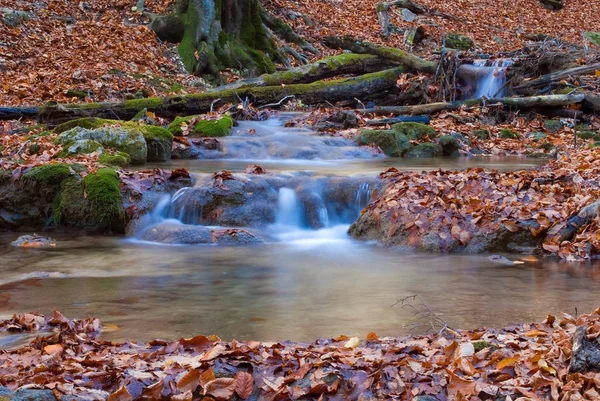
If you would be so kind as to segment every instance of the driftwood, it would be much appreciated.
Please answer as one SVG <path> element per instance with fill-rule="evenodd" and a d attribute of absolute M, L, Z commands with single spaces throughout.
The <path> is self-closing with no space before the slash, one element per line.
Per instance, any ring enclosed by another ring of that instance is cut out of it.
<path fill-rule="evenodd" d="M 354 53 L 361 54 L 370 54 L 378 56 L 384 59 L 392 61 L 405 66 L 415 71 L 430 73 L 435 73 L 437 67 L 437 63 L 421 58 L 413 54 L 395 48 L 375 45 L 365 42 L 358 41 L 354 38 L 345 36 L 341 38 L 332 36 L 324 38 L 323 43 L 328 47 L 336 49 L 348 50 Z"/>
<path fill-rule="evenodd" d="M 357 99 L 365 101 L 381 96 L 394 89 L 398 75 L 406 70 L 401 67 L 395 68 L 351 78 L 305 84 L 284 85 L 220 90 L 214 92 L 162 98 L 150 98 L 130 100 L 122 102 L 114 102 L 79 104 L 55 104 L 34 108 L 19 108 L 5 109 L 0 115 L 0 119 L 16 119 L 26 116 L 49 122 L 59 122 L 81 117 L 91 117 L 129 119 L 143 109 L 150 111 L 161 117 L 172 117 L 180 115 L 190 115 L 204 113 L 220 105 L 248 100 L 256 106 L 275 103 L 286 97 L 293 97 L 307 104 L 318 104 L 333 103 L 347 100 L 356 103 Z"/>
<path fill-rule="evenodd" d="M 381 107 L 357 110 L 358 113 L 366 114 L 370 113 L 378 115 L 385 115 L 389 114 L 396 115 L 425 115 L 434 114 L 438 112 L 456 110 L 464 106 L 477 106 L 484 105 L 491 106 L 496 105 L 518 109 L 523 108 L 548 107 L 565 106 L 580 103 L 584 100 L 585 96 L 582 94 L 569 94 L 567 95 L 560 95 L 538 96 L 518 98 L 504 98 L 474 99 L 462 101 L 450 102 L 443 102 L 419 105 L 403 106 Z"/>
<path fill-rule="evenodd" d="M 324 79 L 347 74 L 356 75 L 360 75 L 380 71 L 398 65 L 392 61 L 382 59 L 377 56 L 365 54 L 345 54 L 326 58 L 314 63 L 276 72 L 272 74 L 265 74 L 257 78 L 237 81 L 227 85 L 213 89 L 209 92 L 214 92 L 229 89 L 235 89 L 251 87 L 284 85 L 315 82 Z"/>
<path fill-rule="evenodd" d="M 585 75 L 590 75 L 594 74 L 596 70 L 600 70 L 600 62 L 595 64 L 587 65 L 551 73 L 529 81 L 526 81 L 513 88 L 516 91 L 537 87 L 544 86 L 552 83 L 572 76 Z"/>

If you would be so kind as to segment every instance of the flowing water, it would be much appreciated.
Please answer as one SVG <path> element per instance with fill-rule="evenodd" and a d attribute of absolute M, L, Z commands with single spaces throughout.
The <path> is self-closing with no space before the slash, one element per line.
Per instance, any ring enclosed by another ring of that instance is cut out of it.
<path fill-rule="evenodd" d="M 377 174 L 389 166 L 410 170 L 483 166 L 487 168 L 510 169 L 533 168 L 540 161 L 521 158 L 385 159 L 364 149 L 353 149 L 347 140 L 328 142 L 308 131 L 282 128 L 282 119 L 263 123 L 241 123 L 240 130 L 252 129 L 268 148 L 268 137 L 278 137 L 278 152 L 246 155 L 227 153 L 221 159 L 174 161 L 162 168 L 185 167 L 195 174 L 198 185 L 160 198 L 146 223 L 149 228 L 164 225 L 189 229 L 205 225 L 205 182 L 213 171 L 224 169 L 240 174 L 248 164 L 258 163 L 275 174 L 246 177 L 247 185 L 254 184 L 252 210 L 239 209 L 244 218 L 264 223 L 258 227 L 267 242 L 248 246 L 164 245 L 141 240 L 142 232 L 133 238 L 56 235 L 57 247 L 49 249 L 15 249 L 8 244 L 20 234 L 0 232 L 0 318 L 36 310 L 49 314 L 54 308 L 71 317 L 96 316 L 113 328 L 102 335 L 108 339 L 148 340 L 159 337 L 170 339 L 198 334 L 217 334 L 224 339 L 305 340 L 342 334 L 363 337 L 372 330 L 381 335 L 407 334 L 406 326 L 416 322 L 409 310 L 390 306 L 399 298 L 417 293 L 453 327 L 472 328 L 483 325 L 495 326 L 542 319 L 549 313 L 587 311 L 596 308 L 600 276 L 600 266 L 565 264 L 549 261 L 529 262 L 511 267 L 495 264 L 484 255 L 455 255 L 411 253 L 350 239 L 345 232 L 369 200 L 377 185 Z M 279 152 L 286 143 L 295 143 L 318 152 L 302 158 L 291 149 L 283 153 L 294 155 L 294 159 L 282 159 Z M 5 335 L 0 338 L 0 347 L 13 347 L 25 341 L 24 337 Z M 226 149 L 236 148 L 240 135 L 223 140 Z M 222 215 L 218 225 L 227 226 L 223 221 L 242 218 Z"/>
<path fill-rule="evenodd" d="M 513 64 L 513 61 L 508 59 L 500 59 L 496 60 L 475 60 L 473 66 L 484 70 L 484 74 L 481 80 L 477 84 L 473 97 L 473 98 L 478 99 L 484 96 L 490 98 L 504 97 L 506 93 L 506 87 L 505 89 L 507 68 Z"/>

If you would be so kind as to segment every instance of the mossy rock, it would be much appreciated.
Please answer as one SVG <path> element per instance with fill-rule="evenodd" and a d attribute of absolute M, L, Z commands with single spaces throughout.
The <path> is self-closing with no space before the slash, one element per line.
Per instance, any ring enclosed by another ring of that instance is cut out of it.
<path fill-rule="evenodd" d="M 548 142 L 543 142 L 538 148 L 543 150 L 547 152 L 549 152 L 555 148 L 555 147 L 552 143 Z"/>
<path fill-rule="evenodd" d="M 228 116 L 223 116 L 222 118 L 214 120 L 197 120 L 194 126 L 189 131 L 189 136 L 202 137 L 221 137 L 230 135 L 232 129 L 234 125 L 234 122 L 232 118 Z M 181 128 L 182 124 L 187 124 L 192 120 L 198 118 L 198 116 L 189 116 L 185 117 L 177 117 L 166 129 L 175 136 L 181 136 L 183 133 Z"/>
<path fill-rule="evenodd" d="M 90 174 L 85 177 L 83 181 L 85 192 L 90 205 L 91 214 L 97 222 L 105 224 L 109 227 L 121 226 L 125 215 L 122 204 L 123 200 L 120 190 L 120 181 L 116 171 L 110 168 L 103 168 L 98 170 L 95 174 Z"/>
<path fill-rule="evenodd" d="M 62 157 L 66 156 L 82 154 L 89 154 L 95 152 L 101 152 L 105 149 L 101 144 L 93 140 L 89 139 L 80 139 L 66 146 L 61 155 Z"/>
<path fill-rule="evenodd" d="M 474 41 L 469 37 L 465 35 L 458 33 L 448 33 L 446 37 L 446 47 L 454 49 L 466 51 L 471 49 L 475 47 Z"/>
<path fill-rule="evenodd" d="M 599 32 L 587 31 L 589 32 L 585 32 L 585 36 L 590 42 L 596 46 L 600 47 L 600 32 Z"/>
<path fill-rule="evenodd" d="M 545 140 L 547 137 L 547 135 L 545 133 L 541 132 L 533 132 L 526 135 L 532 140 L 537 141 Z"/>
<path fill-rule="evenodd" d="M 459 154 L 460 144 L 457 138 L 451 135 L 441 135 L 438 140 L 438 145 L 441 145 L 443 155 L 448 156 L 455 156 Z"/>
<path fill-rule="evenodd" d="M 499 133 L 500 138 L 507 139 L 518 139 L 519 137 L 519 135 L 514 131 L 510 129 L 506 128 L 504 129 L 502 129 Z"/>
<path fill-rule="evenodd" d="M 356 142 L 360 145 L 364 146 L 372 144 L 379 147 L 386 155 L 393 157 L 400 157 L 410 150 L 411 146 L 410 142 L 407 136 L 396 132 L 392 130 L 363 130 L 361 134 L 356 138 Z"/>
<path fill-rule="evenodd" d="M 424 158 L 428 158 L 440 156 L 444 153 L 441 146 L 435 143 L 429 142 L 418 144 L 418 145 L 408 152 L 406 156 L 409 157 Z"/>
<path fill-rule="evenodd" d="M 392 125 L 391 130 L 397 133 L 404 135 L 409 138 L 414 140 L 419 139 L 423 139 L 427 138 L 432 139 L 438 136 L 438 133 L 431 126 L 424 124 L 412 122 L 404 122 Z"/>
<path fill-rule="evenodd" d="M 552 133 L 556 133 L 562 129 L 563 125 L 560 121 L 556 120 L 545 120 L 544 125 L 545 129 Z"/>
<path fill-rule="evenodd" d="M 23 175 L 24 178 L 38 182 L 50 184 L 58 184 L 72 175 L 71 166 L 64 163 L 57 163 L 55 164 L 48 164 L 34 167 Z"/>
<path fill-rule="evenodd" d="M 588 130 L 584 131 L 577 132 L 577 137 L 583 139 L 587 140 L 592 139 L 596 140 L 600 139 L 600 136 L 596 132 Z"/>
<path fill-rule="evenodd" d="M 0 183 L 10 180 L 12 177 L 12 173 L 6 169 L 0 168 Z"/>
<path fill-rule="evenodd" d="M 556 91 L 555 90 L 555 94 L 560 94 L 564 95 L 569 94 L 575 91 L 576 89 L 572 87 L 565 87 L 560 89 Z"/>
<path fill-rule="evenodd" d="M 130 156 L 126 153 L 117 151 L 113 154 L 109 154 L 108 152 L 102 153 L 98 159 L 100 163 L 105 165 L 110 166 L 124 167 L 130 164 L 130 160 L 131 160 Z"/>
<path fill-rule="evenodd" d="M 86 128 L 91 130 L 106 127 L 113 129 L 121 128 L 130 131 L 133 135 L 137 135 L 137 131 L 141 132 L 146 143 L 146 157 L 143 162 L 133 155 L 137 152 L 131 152 L 126 149 L 115 148 L 130 154 L 133 164 L 143 164 L 146 160 L 152 162 L 163 162 L 171 160 L 171 153 L 173 136 L 167 129 L 147 124 L 139 123 L 135 121 L 124 121 L 95 118 L 91 117 L 89 118 L 81 118 L 64 123 L 56 127 L 54 132 L 61 134 L 76 127 Z M 98 140 L 96 140 L 105 146 L 110 146 Z"/>
<path fill-rule="evenodd" d="M 91 140 L 96 142 L 107 148 L 112 148 L 126 153 L 130 155 L 132 164 L 143 164 L 147 161 L 148 150 L 145 138 L 141 131 L 137 129 L 118 127 L 103 127 L 95 129 L 89 129 L 76 127 L 59 135 L 55 143 L 63 145 L 67 148 L 78 141 L 85 140 Z"/>

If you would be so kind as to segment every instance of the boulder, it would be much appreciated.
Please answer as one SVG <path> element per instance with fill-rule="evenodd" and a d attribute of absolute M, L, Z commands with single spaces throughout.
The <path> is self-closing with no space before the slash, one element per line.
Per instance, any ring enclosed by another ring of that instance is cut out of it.
<path fill-rule="evenodd" d="M 559 10 L 563 8 L 564 7 L 563 0 L 540 0 L 541 4 L 546 8 L 552 10 Z"/>
<path fill-rule="evenodd" d="M 107 148 L 112 148 L 127 153 L 130 157 L 132 164 L 144 164 L 148 156 L 148 148 L 143 133 L 139 130 L 121 127 L 103 127 L 95 129 L 88 129 L 79 127 L 75 127 L 59 135 L 55 142 L 69 148 L 75 143 L 84 140 L 91 140 L 96 142 Z"/>
<path fill-rule="evenodd" d="M 427 138 L 432 139 L 439 135 L 432 127 L 426 124 L 419 123 L 413 122 L 403 122 L 392 125 L 391 130 L 397 133 L 404 135 L 410 139 L 414 140 Z"/>
<path fill-rule="evenodd" d="M 440 156 L 444 153 L 441 146 L 435 143 L 429 142 L 425 142 L 420 144 L 419 144 L 407 153 L 406 157 L 426 158 Z"/>
<path fill-rule="evenodd" d="M 65 147 L 64 151 L 68 156 L 82 154 L 89 154 L 95 152 L 101 152 L 105 149 L 101 144 L 93 140 L 89 139 L 79 139 Z"/>
<path fill-rule="evenodd" d="M 19 389 L 15 391 L 12 391 L 5 387 L 0 386 L 0 400 L 3 401 L 56 401 L 56 398 L 51 390 L 27 389 Z"/>
<path fill-rule="evenodd" d="M 184 25 L 180 18 L 174 14 L 170 14 L 168 15 L 155 17 L 151 22 L 150 27 L 156 34 L 160 40 L 172 43 L 180 43 L 184 35 Z"/>
<path fill-rule="evenodd" d="M 406 154 L 411 148 L 410 142 L 407 136 L 393 130 L 363 130 L 361 134 L 356 138 L 356 142 L 360 145 L 364 146 L 367 145 L 373 145 L 379 147 L 387 156 L 396 157 L 400 157 Z"/>
<path fill-rule="evenodd" d="M 473 40 L 469 37 L 465 35 L 458 33 L 448 33 L 446 37 L 446 47 L 449 48 L 466 51 L 474 48 L 475 44 Z"/>
<path fill-rule="evenodd" d="M 234 125 L 234 120 L 226 115 L 218 119 L 208 120 L 202 119 L 198 116 L 176 117 L 172 123 L 166 128 L 173 136 L 183 136 L 182 126 L 186 126 L 187 135 L 191 137 L 221 137 L 230 135 L 232 129 Z"/>
<path fill-rule="evenodd" d="M 443 155 L 448 156 L 455 156 L 459 155 L 459 150 L 461 147 L 458 138 L 452 135 L 443 135 L 438 139 L 438 143 L 441 147 Z M 456 134 L 459 135 L 461 134 Z"/>
<path fill-rule="evenodd" d="M 31 17 L 27 12 L 23 11 L 6 8 L 0 8 L 0 21 L 4 24 L 12 27 L 16 27 L 20 25 L 25 21 L 29 20 Z"/>

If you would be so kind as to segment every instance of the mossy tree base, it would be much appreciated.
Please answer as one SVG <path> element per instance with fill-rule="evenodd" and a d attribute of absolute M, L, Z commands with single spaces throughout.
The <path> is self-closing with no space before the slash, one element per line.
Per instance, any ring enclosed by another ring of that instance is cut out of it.
<path fill-rule="evenodd" d="M 283 61 L 283 57 L 274 41 L 269 35 L 263 25 L 259 0 L 177 0 L 171 14 L 154 18 L 150 26 L 162 40 L 179 43 L 178 52 L 187 70 L 195 75 L 218 77 L 219 72 L 226 68 L 242 70 L 249 76 L 274 72 L 275 68 L 272 60 Z"/>

